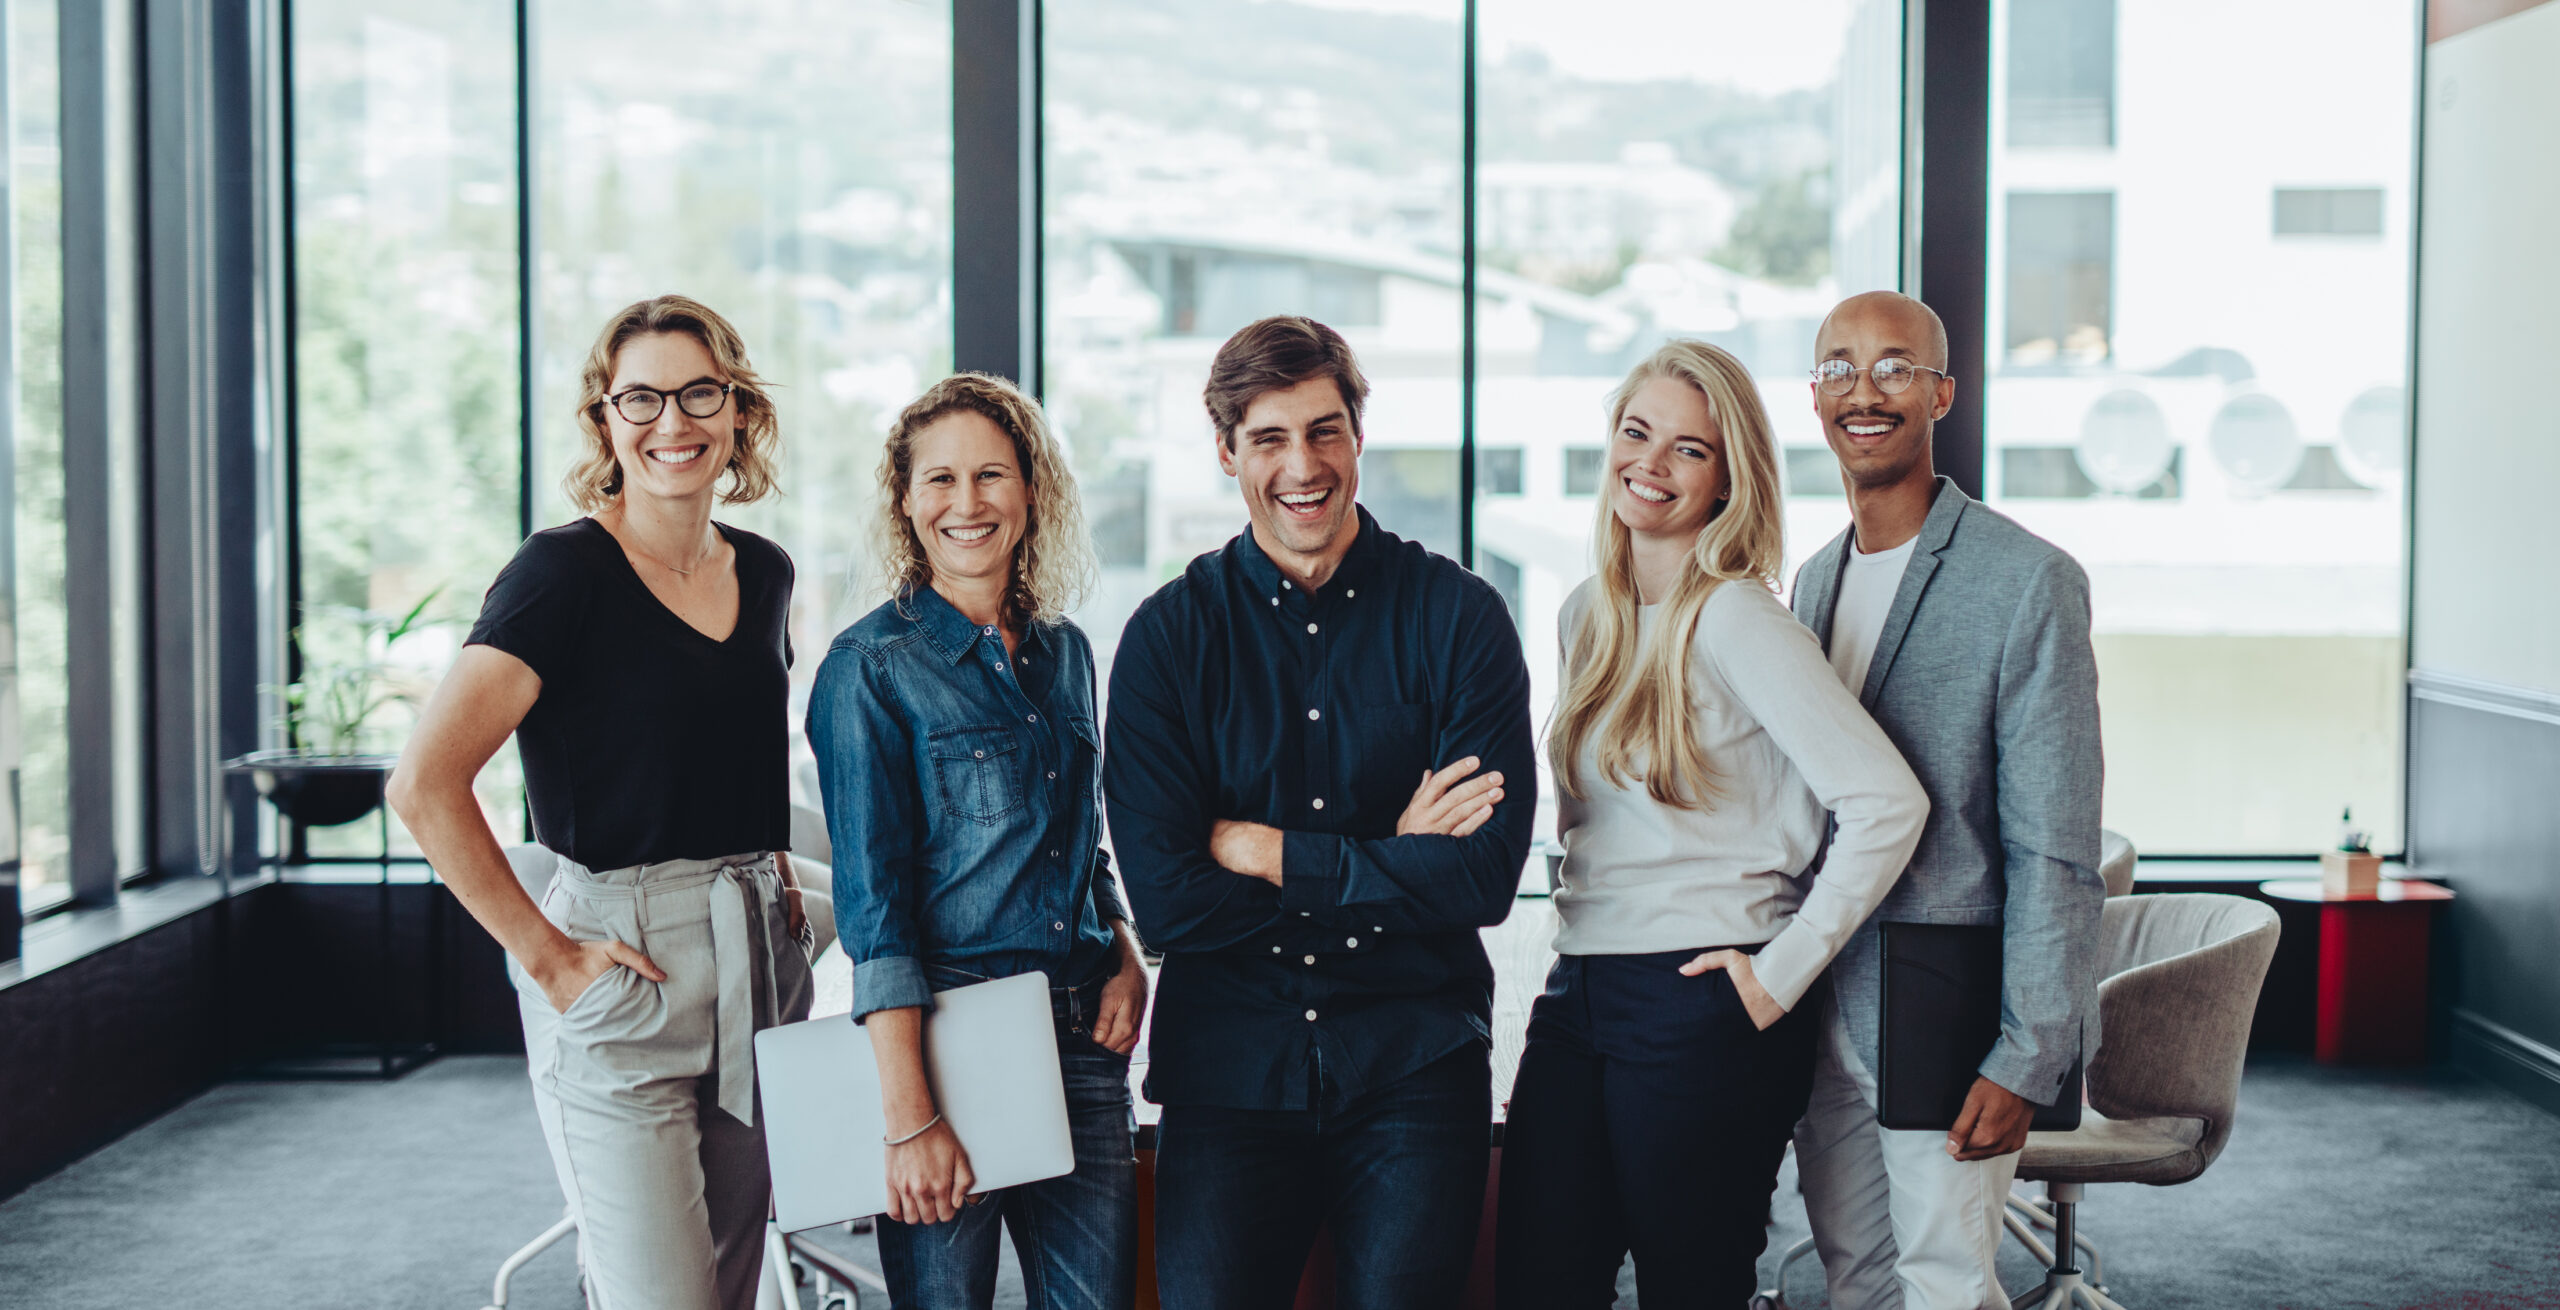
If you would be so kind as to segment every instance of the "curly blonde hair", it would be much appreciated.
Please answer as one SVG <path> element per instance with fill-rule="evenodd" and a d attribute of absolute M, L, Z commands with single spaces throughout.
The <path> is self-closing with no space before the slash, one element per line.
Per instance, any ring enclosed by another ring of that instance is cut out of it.
<path fill-rule="evenodd" d="M 1600 586 L 1566 651 L 1567 684 L 1553 713 L 1548 739 L 1550 762 L 1561 790 L 1574 799 L 1588 799 L 1591 780 L 1583 776 L 1581 752 L 1596 736 L 1599 778 L 1612 787 L 1638 780 L 1655 802 L 1680 809 L 1707 810 L 1716 794 L 1715 769 L 1698 742 L 1687 665 L 1699 616 L 1711 592 L 1728 583 L 1746 583 L 1775 591 L 1784 545 L 1783 507 L 1775 444 L 1766 410 L 1748 370 L 1730 353 L 1702 341 L 1674 338 L 1633 369 L 1612 396 L 1608 440 L 1614 444 L 1630 403 L 1645 383 L 1664 376 L 1687 383 L 1701 394 L 1723 439 L 1729 496 L 1700 530 L 1650 641 L 1642 638 L 1631 532 L 1615 515 L 1605 490 L 1599 497 L 1595 542 Z"/>
<path fill-rule="evenodd" d="M 725 504 L 749 504 L 775 492 L 780 440 L 777 412 L 765 384 L 750 364 L 741 335 L 727 320 L 701 303 L 681 295 L 662 295 L 634 303 L 618 312 L 599 335 L 582 369 L 576 419 L 588 439 L 584 451 L 563 477 L 562 488 L 568 500 L 582 512 L 593 514 L 617 502 L 625 476 L 614 452 L 605 409 L 619 353 L 631 340 L 650 335 L 682 332 L 704 345 L 724 379 L 735 386 L 729 401 L 747 421 L 737 433 L 726 473 L 731 480 L 718 499 Z"/>
<path fill-rule="evenodd" d="M 875 520 L 875 561 L 890 596 L 901 602 L 916 589 L 930 585 L 932 569 L 905 509 L 916 439 L 937 421 L 958 412 L 976 413 L 993 422 L 1010 439 L 1029 494 L 1027 522 L 1015 552 L 1006 598 L 1008 614 L 1017 622 L 1055 624 L 1081 601 L 1095 580 L 1097 565 L 1077 488 L 1065 453 L 1050 430 L 1039 404 L 1003 377 L 971 372 L 954 374 L 933 385 L 901 412 L 888 431 L 879 468 L 880 499 Z"/>

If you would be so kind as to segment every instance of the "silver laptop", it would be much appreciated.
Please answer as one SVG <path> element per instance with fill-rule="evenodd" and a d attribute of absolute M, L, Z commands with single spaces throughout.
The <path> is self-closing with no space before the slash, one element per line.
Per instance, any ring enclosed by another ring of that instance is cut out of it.
<path fill-rule="evenodd" d="M 937 1105 L 968 1154 L 978 1193 L 1067 1174 L 1075 1165 L 1046 975 L 1036 972 L 937 993 L 924 1028 L 927 1071 Z M 789 1232 L 880 1214 L 887 1208 L 883 1109 L 878 1073 L 868 1032 L 842 1014 L 764 1030 L 754 1040 L 778 1226 Z"/>

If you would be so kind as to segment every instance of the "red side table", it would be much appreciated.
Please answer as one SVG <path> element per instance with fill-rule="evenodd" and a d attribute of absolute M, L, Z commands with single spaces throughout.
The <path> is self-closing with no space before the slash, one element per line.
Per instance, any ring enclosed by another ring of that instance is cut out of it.
<path fill-rule="evenodd" d="M 2320 1062 L 2338 1064 L 2423 1064 L 2427 1054 L 2429 947 L 2434 906 L 2455 898 L 2452 890 L 2430 882 L 2386 878 L 2373 896 L 2328 897 L 2318 879 L 2284 879 L 2262 883 L 2261 894 L 2274 899 L 2321 905 L 2317 1003 L 2316 1054 Z"/>

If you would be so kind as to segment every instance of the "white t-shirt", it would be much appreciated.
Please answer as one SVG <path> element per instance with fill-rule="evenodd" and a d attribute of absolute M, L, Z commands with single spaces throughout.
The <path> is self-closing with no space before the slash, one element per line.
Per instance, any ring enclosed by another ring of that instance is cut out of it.
<path fill-rule="evenodd" d="M 1833 613 L 1828 660 L 1852 696 L 1862 696 L 1875 649 L 1917 542 L 1916 536 L 1895 548 L 1870 554 L 1852 550 L 1842 578 Z"/>

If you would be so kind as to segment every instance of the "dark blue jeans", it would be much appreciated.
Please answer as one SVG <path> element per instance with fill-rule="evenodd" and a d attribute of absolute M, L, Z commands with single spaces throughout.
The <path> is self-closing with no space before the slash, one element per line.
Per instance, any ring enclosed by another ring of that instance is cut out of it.
<path fill-rule="evenodd" d="M 1163 1310 L 1283 1310 L 1291 1304 L 1319 1227 L 1330 1219 L 1337 1264 L 1336 1303 L 1343 1310 L 1427 1310 L 1456 1305 L 1470 1266 L 1482 1210 L 1491 1110 L 1486 1047 L 1473 1043 L 1337 1110 L 1270 1111 L 1168 1105 L 1159 1123 L 1156 1171 L 1156 1267 Z"/>
<path fill-rule="evenodd" d="M 1014 1242 L 1030 1310 L 1127 1310 L 1135 1295 L 1136 1240 L 1134 1124 L 1128 1086 L 1129 1058 L 1095 1044 L 1090 1029 L 1101 985 L 1052 991 L 1076 1167 L 1071 1174 L 993 1192 L 946 1224 L 904 1224 L 882 1217 L 877 1224 L 878 1247 L 891 1302 L 901 1310 L 989 1310 L 999 1267 L 999 1220 Z"/>
<path fill-rule="evenodd" d="M 1534 1007 L 1506 1125 L 1497 1226 L 1497 1305 L 1505 1310 L 1602 1310 L 1614 1304 L 1617 1272 L 1632 1250 L 1640 1303 L 1648 1310 L 1694 1307 L 1742 1310 L 1755 1291 L 1755 1264 L 1765 1245 L 1771 1195 L 1788 1140 L 1809 1099 L 1821 993 L 1818 989 L 1766 1031 L 1755 1028 L 1723 970 L 1688 978 L 1677 971 L 1703 948 L 1644 955 L 1561 957 Z"/>

